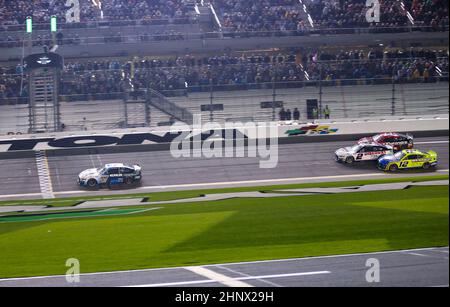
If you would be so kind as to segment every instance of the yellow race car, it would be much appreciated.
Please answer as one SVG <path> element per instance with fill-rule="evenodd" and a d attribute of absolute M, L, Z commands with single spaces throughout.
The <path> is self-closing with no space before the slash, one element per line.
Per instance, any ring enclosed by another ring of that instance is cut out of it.
<path fill-rule="evenodd" d="M 432 151 L 425 153 L 418 150 L 404 150 L 396 153 L 397 154 L 381 156 L 378 160 L 378 168 L 384 171 L 389 171 L 394 172 L 400 169 L 412 169 L 416 168 L 429 169 L 437 166 L 438 162 L 438 157 L 436 152 Z"/>

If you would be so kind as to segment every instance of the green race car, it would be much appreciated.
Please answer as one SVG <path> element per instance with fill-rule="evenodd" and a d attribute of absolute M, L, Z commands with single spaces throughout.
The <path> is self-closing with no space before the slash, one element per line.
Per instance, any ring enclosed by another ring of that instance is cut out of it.
<path fill-rule="evenodd" d="M 409 169 L 416 168 L 429 169 L 437 166 L 438 160 L 437 152 L 431 151 L 424 153 L 418 150 L 404 150 L 396 153 L 397 154 L 381 156 L 378 160 L 378 168 L 385 171 L 390 171 L 394 172 L 400 169 Z"/>

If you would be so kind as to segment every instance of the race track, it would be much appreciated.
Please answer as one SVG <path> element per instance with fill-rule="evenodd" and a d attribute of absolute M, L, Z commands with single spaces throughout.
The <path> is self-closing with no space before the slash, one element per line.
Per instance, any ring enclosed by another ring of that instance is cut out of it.
<path fill-rule="evenodd" d="M 352 145 L 352 142 L 340 142 L 303 143 L 279 145 L 278 167 L 271 169 L 263 169 L 259 167 L 260 158 L 173 158 L 168 151 L 135 152 L 92 155 L 50 156 L 47 162 L 49 172 L 51 192 L 56 197 L 107 194 L 162 191 L 243 186 L 256 186 L 278 184 L 375 178 L 409 176 L 435 175 L 436 171 L 412 170 L 389 174 L 377 170 L 374 163 L 361 163 L 350 166 L 334 162 L 334 151 L 340 147 Z M 141 187 L 130 190 L 110 191 L 106 190 L 94 191 L 85 191 L 76 185 L 77 174 L 84 169 L 101 166 L 111 162 L 136 163 L 143 167 L 143 181 Z M 3 159 L 0 164 L 0 171 L 4 174 L 0 188 L 0 200 L 24 198 L 42 198 L 42 165 L 37 165 L 35 158 Z M 416 138 L 416 148 L 423 150 L 435 150 L 439 156 L 439 165 L 437 173 L 448 173 L 449 165 L 449 137 Z"/>
<path fill-rule="evenodd" d="M 420 176 L 448 173 L 449 164 L 448 137 L 416 138 L 416 148 L 423 150 L 434 150 L 440 155 L 438 170 L 428 171 L 419 170 L 398 172 L 394 174 L 382 172 L 376 169 L 374 163 L 366 163 L 349 166 L 334 162 L 334 151 L 340 147 L 352 145 L 352 142 L 332 142 L 288 144 L 279 146 L 279 163 L 275 169 L 260 169 L 258 158 L 173 158 L 168 151 L 136 152 L 93 155 L 50 156 L 45 163 L 38 163 L 36 158 L 1 159 L 0 170 L 4 174 L 0 188 L 0 200 L 43 197 L 42 188 L 43 165 L 49 170 L 50 192 L 56 197 L 163 191 L 225 187 L 248 186 L 310 182 Z M 305 286 L 448 286 L 448 248 L 438 248 L 395 252 L 279 260 L 272 261 L 214 265 L 188 268 L 176 268 L 88 274 L 82 275 L 80 284 L 68 284 L 63 276 L 12 279 L 0 280 L 0 287 L 15 286 L 126 286 L 148 287 L 161 286 L 229 286 L 237 285 L 282 287 Z M 87 191 L 79 188 L 76 183 L 77 174 L 83 169 L 101 166 L 112 162 L 139 163 L 144 170 L 142 187 L 128 190 L 113 190 Z M 368 284 L 364 277 L 368 269 L 365 265 L 368 258 L 379 259 L 381 267 L 381 283 Z"/>

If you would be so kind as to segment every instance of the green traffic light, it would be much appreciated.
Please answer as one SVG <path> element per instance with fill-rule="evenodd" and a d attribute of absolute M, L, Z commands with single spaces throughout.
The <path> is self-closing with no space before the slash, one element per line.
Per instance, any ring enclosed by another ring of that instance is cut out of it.
<path fill-rule="evenodd" d="M 51 32 L 57 32 L 57 17 L 55 16 L 51 16 Z"/>
<path fill-rule="evenodd" d="M 26 33 L 32 33 L 32 17 L 27 17 L 26 22 Z"/>

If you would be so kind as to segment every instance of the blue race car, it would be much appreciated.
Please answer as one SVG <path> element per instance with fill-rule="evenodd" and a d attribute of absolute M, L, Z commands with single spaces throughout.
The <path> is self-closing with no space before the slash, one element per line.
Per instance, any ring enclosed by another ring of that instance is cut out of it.
<path fill-rule="evenodd" d="M 110 188 L 113 186 L 123 185 L 128 186 L 141 182 L 142 176 L 141 172 L 142 168 L 138 165 L 129 166 L 122 163 L 114 163 L 112 164 L 106 164 L 103 168 L 99 169 L 96 168 L 88 169 L 80 173 L 78 177 L 78 184 L 81 186 L 91 188 L 98 188 L 102 186 L 106 186 Z"/>

